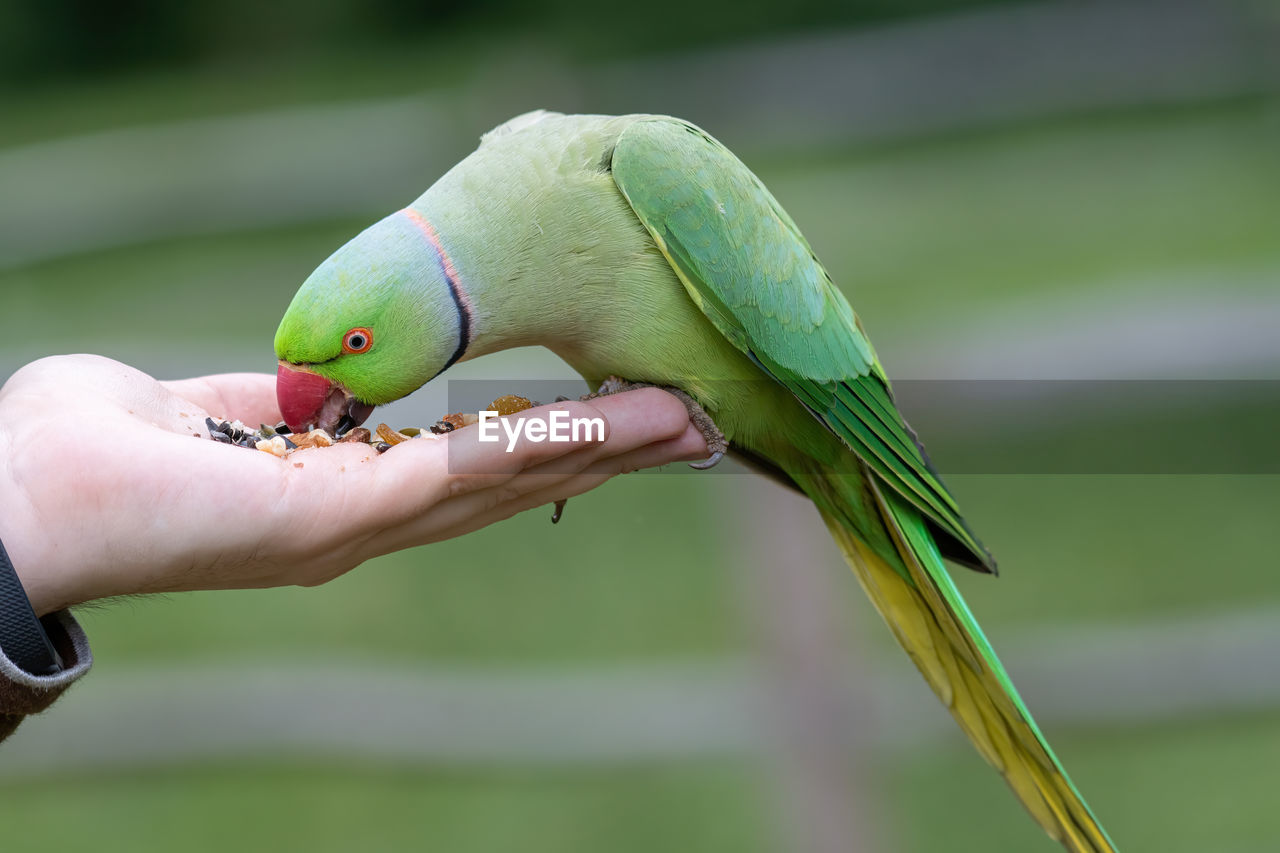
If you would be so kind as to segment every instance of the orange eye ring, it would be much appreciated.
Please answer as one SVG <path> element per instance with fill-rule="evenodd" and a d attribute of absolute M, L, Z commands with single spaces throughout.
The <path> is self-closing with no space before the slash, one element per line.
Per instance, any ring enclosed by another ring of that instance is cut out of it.
<path fill-rule="evenodd" d="M 342 346 L 343 352 L 349 354 L 358 354 L 366 352 L 373 346 L 372 332 L 367 327 L 357 327 L 348 331 L 343 337 Z"/>

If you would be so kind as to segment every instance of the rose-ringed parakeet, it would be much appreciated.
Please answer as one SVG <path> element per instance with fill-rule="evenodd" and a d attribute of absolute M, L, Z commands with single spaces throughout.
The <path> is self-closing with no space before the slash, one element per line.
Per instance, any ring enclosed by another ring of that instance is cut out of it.
<path fill-rule="evenodd" d="M 306 280 L 284 315 L 275 340 L 280 408 L 291 428 L 362 421 L 375 407 L 409 394 L 457 361 L 516 346 L 543 345 L 559 355 L 595 388 L 608 377 L 683 389 L 710 417 L 734 452 L 811 498 L 869 596 L 922 674 L 985 759 L 1000 771 L 1037 822 L 1070 851 L 1112 851 L 1112 845 L 1040 732 L 944 567 L 943 558 L 990 573 L 995 563 L 970 529 L 895 405 L 888 380 L 858 319 L 791 219 L 753 173 L 714 138 L 687 122 L 665 116 L 574 116 L 537 112 L 517 117 L 484 136 L 479 147 L 409 206 L 380 220 L 334 253 Z"/>

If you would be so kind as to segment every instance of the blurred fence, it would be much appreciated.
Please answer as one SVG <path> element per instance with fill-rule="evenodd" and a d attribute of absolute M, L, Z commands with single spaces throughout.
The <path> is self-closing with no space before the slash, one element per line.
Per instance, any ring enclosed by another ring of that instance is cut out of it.
<path fill-rule="evenodd" d="M 852 32 L 808 36 L 641 61 L 610 63 L 574 71 L 521 54 L 492 56 L 489 69 L 473 86 L 380 101 L 309 107 L 113 130 L 0 150 L 0 268 L 18 266 L 61 255 L 180 235 L 264 227 L 351 215 L 380 215 L 415 198 L 431 181 L 472 149 L 481 129 L 538 106 L 568 112 L 659 111 L 695 120 L 744 155 L 867 144 L 1118 107 L 1186 104 L 1280 90 L 1280 25 L 1255 5 L 1192 0 L 1131 0 L 1004 7 Z M 508 82 L 494 97 L 496 77 Z"/>
<path fill-rule="evenodd" d="M 149 666 L 132 670 L 120 666 L 24 727 L 3 746 L 0 779 L 73 769 L 166 765 L 202 758 L 283 755 L 371 758 L 410 765 L 590 765 L 769 752 L 777 737 L 775 680 L 756 661 L 738 660 L 563 670 L 428 666 L 387 668 L 366 662 L 325 661 L 288 666 Z M 1047 731 L 1070 726 L 1146 725 L 1280 708 L 1280 612 L 1271 607 L 1128 625 L 1096 625 L 997 637 L 996 645 L 1025 699 Z M 874 730 L 873 750 L 924 749 L 962 736 L 905 658 L 844 665 L 844 647 L 826 653 L 847 675 L 834 685 L 851 720 Z"/>

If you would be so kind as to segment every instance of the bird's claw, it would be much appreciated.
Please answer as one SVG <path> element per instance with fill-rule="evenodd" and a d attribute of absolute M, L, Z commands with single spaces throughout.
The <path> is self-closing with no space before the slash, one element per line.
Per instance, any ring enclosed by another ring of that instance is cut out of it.
<path fill-rule="evenodd" d="M 717 465 L 724 457 L 728 448 L 728 441 L 709 415 L 693 397 L 683 390 L 669 386 L 651 385 L 644 383 L 634 383 L 616 376 L 609 376 L 595 392 L 580 399 L 586 400 L 643 387 L 658 387 L 673 394 L 684 403 L 691 423 L 703 436 L 711 454 L 704 460 L 689 463 L 690 467 L 699 470 L 707 470 Z"/>
<path fill-rule="evenodd" d="M 714 467 L 724 458 L 725 454 L 723 450 L 716 450 L 706 459 L 696 462 L 689 462 L 689 467 L 699 470 L 706 470 Z"/>

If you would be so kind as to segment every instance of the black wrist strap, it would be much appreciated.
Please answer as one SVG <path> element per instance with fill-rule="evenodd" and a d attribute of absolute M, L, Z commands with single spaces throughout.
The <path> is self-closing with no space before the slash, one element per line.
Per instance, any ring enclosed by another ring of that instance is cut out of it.
<path fill-rule="evenodd" d="M 62 671 L 62 661 L 35 613 L 8 556 L 0 541 L 0 648 L 6 657 L 22 670 L 33 675 L 51 675 Z"/>

